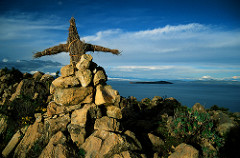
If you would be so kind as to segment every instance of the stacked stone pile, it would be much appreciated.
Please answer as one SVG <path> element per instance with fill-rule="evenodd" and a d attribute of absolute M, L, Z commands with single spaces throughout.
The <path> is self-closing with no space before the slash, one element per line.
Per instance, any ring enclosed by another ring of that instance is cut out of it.
<path fill-rule="evenodd" d="M 119 106 L 120 100 L 120 96 L 116 90 L 112 89 L 112 87 L 106 84 L 107 78 L 106 74 L 103 68 L 97 66 L 92 60 L 92 55 L 84 54 L 76 65 L 76 68 L 69 64 L 61 68 L 61 76 L 53 81 L 50 90 L 53 100 L 47 105 L 47 112 L 43 115 L 37 112 L 35 115 L 36 120 L 34 124 L 29 126 L 26 130 L 22 130 L 25 137 L 11 140 L 3 152 L 3 156 L 7 156 L 15 146 L 17 146 L 14 152 L 14 157 L 28 157 L 29 154 L 38 153 L 39 157 L 69 157 L 77 155 L 75 148 L 69 148 L 69 146 L 74 146 L 78 148 L 77 150 L 82 150 L 86 152 L 85 157 L 110 157 L 117 156 L 122 153 L 126 155 L 134 155 L 134 151 L 141 151 L 142 147 L 140 143 L 136 138 L 134 133 L 128 130 L 124 131 L 121 125 L 122 114 Z M 37 152 L 34 149 L 40 145 L 43 149 Z"/>

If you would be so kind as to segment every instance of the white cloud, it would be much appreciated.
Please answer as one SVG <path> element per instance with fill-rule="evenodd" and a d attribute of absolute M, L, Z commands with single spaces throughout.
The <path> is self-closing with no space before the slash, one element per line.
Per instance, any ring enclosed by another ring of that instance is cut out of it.
<path fill-rule="evenodd" d="M 111 30 L 100 31 L 95 34 L 97 35 L 86 36 L 81 39 L 88 42 L 90 42 L 99 41 L 103 39 L 103 38 L 105 39 L 109 37 L 112 38 L 112 36 L 116 35 L 118 36 L 121 31 L 120 29 L 109 29 Z"/>
<path fill-rule="evenodd" d="M 49 74 L 53 76 L 56 76 L 56 72 L 46 72 L 46 74 Z"/>
<path fill-rule="evenodd" d="M 165 70 L 170 69 L 175 67 L 173 66 L 117 66 L 116 69 L 120 69 L 122 71 L 128 71 L 141 70 L 145 71 L 150 70 Z"/>
<path fill-rule="evenodd" d="M 1 61 L 4 62 L 6 62 L 4 63 L 8 62 L 8 59 L 5 58 Z"/>
<path fill-rule="evenodd" d="M 38 36 L 38 38 L 50 36 L 46 33 L 47 32 L 43 33 L 44 31 L 53 30 L 66 30 L 68 26 L 66 25 L 62 25 L 58 23 L 58 18 L 56 17 L 48 16 L 47 18 L 45 17 L 36 18 L 34 15 L 22 14 L 24 13 L 20 14 L 8 15 L 4 15 L 0 16 L 0 40 L 6 40 L 27 39 L 34 39 L 32 38 Z"/>
<path fill-rule="evenodd" d="M 174 26 L 168 25 L 164 27 L 152 29 L 153 30 L 143 30 L 132 32 L 125 32 L 119 29 L 99 31 L 94 35 L 83 37 L 86 42 L 91 42 L 95 44 L 107 46 L 111 48 L 117 48 L 123 51 L 123 55 L 136 54 L 150 58 L 154 58 L 150 54 L 173 53 L 177 53 L 182 58 L 184 55 L 186 58 L 190 57 L 195 60 L 199 54 L 202 54 L 202 57 L 211 55 L 212 54 L 219 50 L 217 58 L 228 55 L 232 49 L 240 45 L 240 30 L 224 31 L 219 28 L 211 26 L 194 23 L 183 25 L 178 25 Z M 228 52 L 222 54 L 223 48 L 229 48 Z M 143 55 L 147 53 L 151 53 L 148 55 Z"/>
<path fill-rule="evenodd" d="M 39 71 L 30 71 L 31 74 L 34 74 Z"/>
<path fill-rule="evenodd" d="M 203 76 L 199 79 L 204 80 L 213 79 L 213 77 L 206 75 L 207 76 Z"/>
<path fill-rule="evenodd" d="M 205 28 L 208 28 L 203 25 L 196 23 L 192 23 L 184 25 L 179 25 L 175 26 L 167 25 L 165 27 L 159 28 L 154 29 L 150 30 L 141 31 L 134 33 L 134 35 L 142 38 L 149 36 L 158 35 L 174 33 L 185 32 L 195 32 L 203 30 L 207 29 Z"/>

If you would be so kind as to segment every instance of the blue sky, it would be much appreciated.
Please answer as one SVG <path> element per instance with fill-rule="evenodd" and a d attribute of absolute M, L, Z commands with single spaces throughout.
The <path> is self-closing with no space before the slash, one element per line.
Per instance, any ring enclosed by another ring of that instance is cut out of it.
<path fill-rule="evenodd" d="M 62 53 L 54 56 L 50 56 L 39 58 L 45 62 L 39 61 L 31 61 L 33 52 L 41 51 L 47 48 L 61 43 L 65 43 L 68 35 L 69 20 L 73 15 L 76 19 L 78 31 L 82 40 L 90 43 L 118 49 L 122 51 L 122 55 L 120 56 L 99 52 L 92 53 L 95 62 L 105 68 L 109 77 L 116 78 L 130 78 L 161 79 L 217 79 L 240 80 L 240 2 L 237 0 L 133 0 L 82 0 L 78 1 L 70 0 L 45 0 L 37 1 L 24 0 L 20 1 L 14 0 L 0 0 L 0 67 L 17 65 L 22 71 L 34 71 L 38 70 L 46 72 L 52 73 L 60 69 L 61 65 L 69 64 L 69 57 L 67 53 Z M 30 64 L 25 64 L 27 60 Z M 45 64 L 36 64 L 37 62 Z"/>

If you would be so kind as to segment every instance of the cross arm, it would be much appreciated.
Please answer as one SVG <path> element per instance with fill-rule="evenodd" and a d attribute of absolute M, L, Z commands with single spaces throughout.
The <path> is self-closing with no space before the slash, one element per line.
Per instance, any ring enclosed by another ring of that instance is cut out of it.
<path fill-rule="evenodd" d="M 94 45 L 86 43 L 85 46 L 86 44 L 85 49 L 86 47 L 86 51 L 94 51 L 92 52 L 96 51 L 109 52 L 113 54 L 118 55 L 120 54 L 119 50 L 115 49 L 112 49 L 100 46 L 96 45 Z"/>
<path fill-rule="evenodd" d="M 37 58 L 48 55 L 52 55 L 57 54 L 63 52 L 68 52 L 68 45 L 66 44 L 60 44 L 56 46 L 53 46 L 53 47 L 43 50 L 45 51 L 35 53 L 33 56 L 35 58 Z"/>

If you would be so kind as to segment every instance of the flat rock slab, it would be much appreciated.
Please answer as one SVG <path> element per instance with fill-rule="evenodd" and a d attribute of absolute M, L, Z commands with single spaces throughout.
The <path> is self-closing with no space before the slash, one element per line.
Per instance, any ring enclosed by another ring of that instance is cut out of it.
<path fill-rule="evenodd" d="M 91 87 L 74 87 L 72 88 L 64 88 L 66 89 L 56 88 L 55 90 L 54 97 L 54 101 L 58 104 L 64 105 L 66 106 L 70 105 L 74 105 L 82 103 L 91 103 L 93 99 L 93 88 Z"/>

